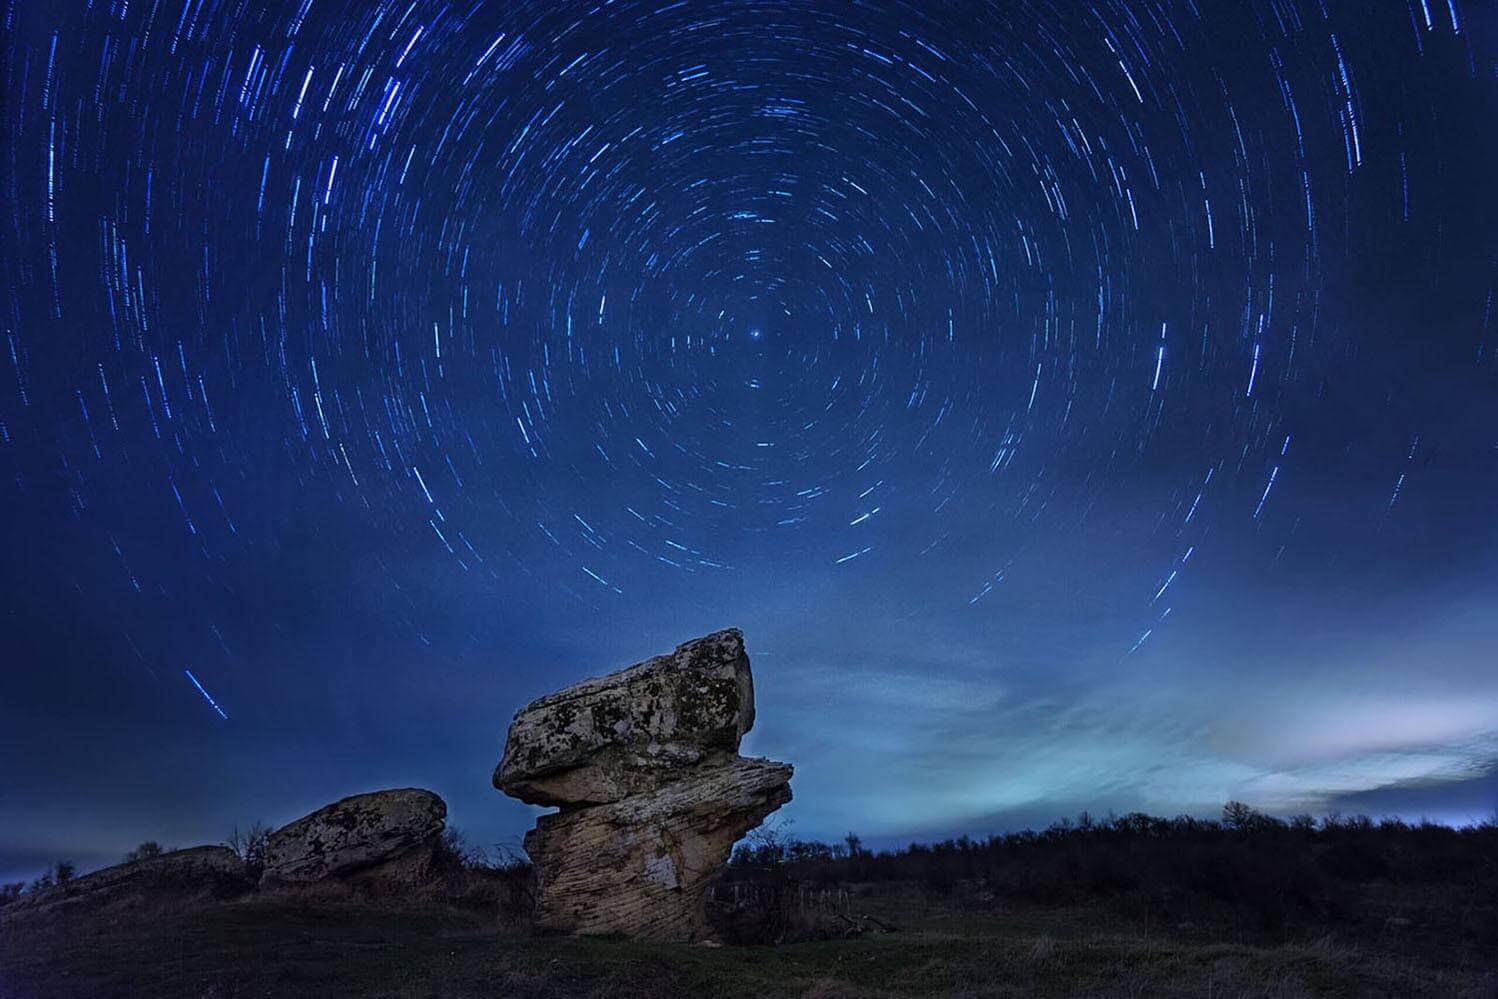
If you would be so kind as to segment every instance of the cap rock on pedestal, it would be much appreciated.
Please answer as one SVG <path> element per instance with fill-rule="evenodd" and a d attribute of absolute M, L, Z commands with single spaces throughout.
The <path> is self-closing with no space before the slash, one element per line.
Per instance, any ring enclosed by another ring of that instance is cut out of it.
<path fill-rule="evenodd" d="M 738 756 L 739 741 L 754 723 L 753 682 L 741 632 L 731 628 L 679 645 L 675 651 L 540 698 L 515 714 L 493 784 L 505 793 L 531 804 L 560 806 L 560 813 L 542 816 L 524 841 L 537 873 L 537 928 L 584 934 L 618 933 L 647 940 L 690 941 L 712 937 L 703 905 L 707 886 L 725 864 L 735 841 L 790 799 L 791 764 Z"/>

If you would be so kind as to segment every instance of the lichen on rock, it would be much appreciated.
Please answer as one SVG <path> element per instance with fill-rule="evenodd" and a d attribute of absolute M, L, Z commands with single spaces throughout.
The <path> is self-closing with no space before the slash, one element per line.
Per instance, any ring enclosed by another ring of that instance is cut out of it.
<path fill-rule="evenodd" d="M 428 854 L 445 827 L 446 804 L 432 791 L 407 787 L 351 796 L 319 809 L 273 832 L 268 839 L 262 883 L 268 886 L 305 885 L 381 866 L 408 867 L 394 862 Z"/>
<path fill-rule="evenodd" d="M 735 841 L 790 799 L 791 765 L 737 756 L 738 744 L 754 723 L 754 686 L 740 631 L 730 628 L 681 645 L 675 651 L 540 698 L 515 714 L 493 782 L 501 790 L 528 803 L 560 806 L 560 813 L 542 816 L 524 841 L 537 873 L 537 923 L 544 930 L 590 934 L 617 933 L 650 940 L 689 941 L 711 937 L 703 906 L 707 886 L 725 864 Z"/>

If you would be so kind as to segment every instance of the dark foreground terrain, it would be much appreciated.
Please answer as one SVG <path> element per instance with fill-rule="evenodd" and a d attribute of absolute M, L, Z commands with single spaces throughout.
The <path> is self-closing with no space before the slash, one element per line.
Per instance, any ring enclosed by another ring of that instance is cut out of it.
<path fill-rule="evenodd" d="M 102 918 L 78 916 L 6 932 L 0 943 L 0 995 L 13 999 L 304 997 L 400 997 L 610 997 L 740 996 L 744 997 L 945 996 L 1214 997 L 1498 997 L 1498 976 L 1439 950 L 1427 958 L 1416 925 L 1389 930 L 1389 939 L 1355 943 L 1332 934 L 1310 942 L 1237 941 L 1208 930 L 1123 925 L 1103 911 L 1032 909 L 976 915 L 889 896 L 877 908 L 891 918 L 901 911 L 900 932 L 768 947 L 708 948 L 530 936 L 505 929 L 475 911 L 432 904 L 413 909 L 253 898 L 186 912 Z"/>
<path fill-rule="evenodd" d="M 292 997 L 391 999 L 537 997 L 971 997 L 1353 997 L 1498 999 L 1498 824 L 1462 829 L 1359 818 L 1281 821 L 1230 805 L 1221 822 L 1137 815 L 1059 823 L 1048 830 L 871 853 L 852 836 L 836 845 L 800 842 L 771 829 L 741 848 L 709 904 L 724 937 L 740 946 L 706 947 L 533 936 L 529 926 L 530 871 L 523 863 L 489 864 L 449 836 L 426 884 L 404 894 L 282 894 L 229 885 L 172 896 L 140 894 L 104 904 L 27 905 L 60 894 L 57 888 L 16 895 L 0 908 L 0 999 L 210 999 Z"/>

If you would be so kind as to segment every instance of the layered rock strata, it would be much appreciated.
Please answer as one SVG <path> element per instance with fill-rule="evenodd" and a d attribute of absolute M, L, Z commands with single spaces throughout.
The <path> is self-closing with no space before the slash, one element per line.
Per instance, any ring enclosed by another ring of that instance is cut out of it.
<path fill-rule="evenodd" d="M 653 941 L 694 941 L 712 937 L 703 906 L 707 885 L 721 870 L 737 840 L 791 798 L 789 764 L 740 757 L 736 750 L 754 722 L 753 680 L 741 633 L 730 628 L 684 644 L 672 652 L 537 699 L 514 716 L 494 785 L 527 803 L 559 806 L 559 813 L 542 816 L 524 842 L 537 874 L 537 924 L 543 930 L 588 934 L 618 933 Z"/>

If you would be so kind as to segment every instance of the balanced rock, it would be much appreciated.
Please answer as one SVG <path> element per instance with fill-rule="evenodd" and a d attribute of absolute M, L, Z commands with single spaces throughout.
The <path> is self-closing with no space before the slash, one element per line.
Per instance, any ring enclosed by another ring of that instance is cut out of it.
<path fill-rule="evenodd" d="M 590 934 L 620 933 L 648 940 L 689 941 L 711 937 L 704 907 L 706 889 L 728 858 L 735 841 L 790 799 L 791 765 L 737 756 L 740 740 L 755 721 L 752 676 L 741 633 L 731 628 L 679 646 L 675 651 L 540 698 L 517 713 L 509 729 L 503 758 L 493 777 L 496 788 L 529 803 L 560 806 L 560 813 L 543 816 L 524 840 L 537 874 L 537 922 L 545 930 Z"/>
<path fill-rule="evenodd" d="M 268 838 L 262 883 L 269 885 L 310 884 L 404 861 L 428 859 L 445 826 L 446 804 L 438 795 L 423 789 L 408 788 L 373 792 L 348 797 L 315 811 L 273 832 Z"/>

